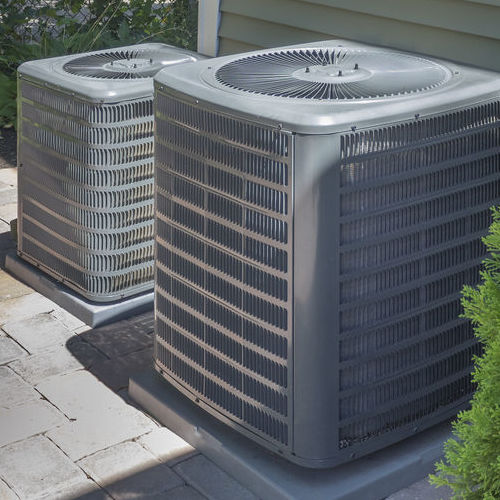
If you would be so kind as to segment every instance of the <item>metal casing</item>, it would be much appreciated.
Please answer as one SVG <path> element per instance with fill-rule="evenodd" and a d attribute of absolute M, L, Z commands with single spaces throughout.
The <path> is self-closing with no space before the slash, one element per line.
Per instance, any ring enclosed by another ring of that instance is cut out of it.
<path fill-rule="evenodd" d="M 145 44 L 134 46 L 28 62 L 21 65 L 18 71 L 18 165 L 19 212 L 18 219 L 18 254 L 88 299 L 100 302 L 112 301 L 153 289 L 153 76 L 124 79 L 119 72 L 111 73 L 112 79 L 70 73 L 67 66 L 89 58 L 113 56 L 119 63 L 121 56 L 133 69 L 134 61 L 139 61 L 157 68 L 196 61 L 198 56 L 188 51 L 161 44 Z M 149 55 L 147 60 L 137 58 L 143 54 Z"/>
<path fill-rule="evenodd" d="M 213 415 L 254 440 L 306 467 L 329 467 L 387 446 L 451 416 L 466 406 L 473 388 L 470 378 L 473 355 L 480 352 L 469 323 L 459 317 L 461 287 L 479 282 L 479 268 L 486 251 L 480 240 L 490 225 L 489 207 L 500 201 L 500 75 L 433 60 L 449 72 L 443 84 L 407 95 L 323 102 L 296 98 L 256 95 L 222 86 L 215 76 L 227 63 L 274 51 L 269 50 L 197 63 L 155 76 L 156 316 L 155 351 L 156 367 L 163 377 Z M 278 53 L 297 48 L 313 50 L 339 46 L 371 49 L 348 41 L 333 41 L 278 49 Z"/>

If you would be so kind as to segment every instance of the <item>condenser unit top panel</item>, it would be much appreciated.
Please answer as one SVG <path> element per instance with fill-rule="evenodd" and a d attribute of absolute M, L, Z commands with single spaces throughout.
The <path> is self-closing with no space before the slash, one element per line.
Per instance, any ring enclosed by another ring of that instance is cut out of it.
<path fill-rule="evenodd" d="M 65 56 L 27 62 L 21 65 L 18 70 L 20 77 L 41 82 L 46 86 L 93 101 L 102 102 L 113 102 L 139 98 L 152 94 L 153 87 L 151 78 L 160 70 L 177 64 L 196 61 L 204 57 L 190 51 L 159 43 L 150 43 L 96 51 L 83 54 Z"/>
<path fill-rule="evenodd" d="M 155 77 L 157 84 L 186 95 L 188 100 L 204 101 L 206 105 L 225 109 L 232 114 L 245 115 L 253 120 L 303 133 L 331 133 L 348 130 L 354 127 L 361 128 L 431 115 L 470 105 L 496 97 L 500 94 L 500 74 L 463 66 L 418 55 L 341 40 L 333 40 L 258 51 L 206 60 L 193 65 L 178 66 L 170 71 L 160 71 Z"/>

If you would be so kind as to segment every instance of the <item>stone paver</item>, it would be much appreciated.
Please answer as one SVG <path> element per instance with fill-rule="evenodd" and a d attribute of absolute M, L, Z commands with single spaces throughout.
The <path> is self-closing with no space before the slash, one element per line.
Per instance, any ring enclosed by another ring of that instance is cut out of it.
<path fill-rule="evenodd" d="M 0 301 L 0 325 L 3 328 L 4 323 L 15 322 L 27 318 L 31 318 L 38 314 L 52 311 L 56 306 L 52 301 L 35 292 L 30 294 L 20 296 L 12 299 Z"/>
<path fill-rule="evenodd" d="M 43 436 L 38 436 L 0 448 L 0 475 L 22 499 L 31 500 L 45 498 L 57 498 L 57 492 L 63 489 L 67 490 L 87 481 L 86 477 L 82 470 L 68 459 L 56 446 Z"/>
<path fill-rule="evenodd" d="M 156 427 L 155 423 L 141 412 L 125 403 L 122 399 L 87 371 L 78 371 L 69 374 L 51 377 L 43 381 L 37 386 L 37 390 L 58 408 L 69 418 L 74 420 L 60 427 L 49 432 L 48 437 L 52 440 L 74 460 L 75 460 L 123 441 L 134 438 L 151 431 Z"/>
<path fill-rule="evenodd" d="M 0 180 L 0 205 L 15 203 L 17 202 L 17 189 L 11 185 L 6 184 Z"/>
<path fill-rule="evenodd" d="M 75 336 L 64 324 L 47 313 L 41 313 L 31 317 L 22 319 L 18 321 L 11 321 L 4 324 L 2 328 L 5 332 L 31 353 L 43 350 L 54 345 L 64 345 L 70 338 Z"/>
<path fill-rule="evenodd" d="M 17 168 L 1 168 L 0 171 L 0 182 L 4 183 L 10 186 L 17 186 Z"/>
<path fill-rule="evenodd" d="M 174 467 L 174 471 L 178 473 L 186 482 L 208 498 L 214 500 L 233 500 L 236 498 L 239 500 L 258 500 L 255 495 L 232 478 L 204 456 L 202 455 L 197 455 L 189 459 L 180 463 Z"/>
<path fill-rule="evenodd" d="M 138 372 L 143 371 L 151 367 L 153 363 L 153 358 L 152 347 L 140 351 L 134 352 L 120 357 L 98 363 L 92 368 L 92 372 L 109 387 L 115 391 L 128 387 L 128 382 L 131 375 Z"/>
<path fill-rule="evenodd" d="M 410 486 L 395 493 L 389 496 L 386 500 L 449 500 L 452 495 L 451 489 L 444 487 L 437 488 L 430 484 L 426 477 Z"/>
<path fill-rule="evenodd" d="M 160 461 L 171 465 L 188 458 L 197 451 L 184 440 L 168 429 L 164 427 L 160 427 L 141 437 L 136 441 L 149 451 Z"/>
<path fill-rule="evenodd" d="M 93 479 L 110 493 L 114 499 L 144 498 L 150 495 L 156 495 L 183 485 L 182 479 L 170 469 L 158 461 L 148 452 L 138 444 L 134 442 L 125 442 L 104 450 L 79 461 L 78 465 Z"/>
<path fill-rule="evenodd" d="M 90 479 L 83 482 L 73 485 L 66 486 L 64 485 L 50 493 L 50 495 L 46 496 L 44 500 L 51 500 L 55 499 L 60 500 L 114 500 L 102 488 Z"/>
<path fill-rule="evenodd" d="M 168 498 L 164 500 L 202 500 L 206 498 L 193 488 L 189 486 L 181 486 L 183 487 L 176 488 L 168 492 Z"/>
<path fill-rule="evenodd" d="M 121 411 L 108 412 L 101 414 L 98 407 L 92 407 L 94 414 L 79 418 L 75 421 L 69 422 L 48 432 L 47 436 L 54 442 L 73 460 L 77 460 L 121 442 L 135 438 L 152 430 L 157 425 L 142 413 L 132 408 Z"/>
<path fill-rule="evenodd" d="M 61 308 L 56 306 L 56 307 L 51 313 L 51 315 L 65 325 L 69 330 L 74 331 L 86 326 L 84 322 L 72 315 L 72 314 Z"/>
<path fill-rule="evenodd" d="M 113 358 L 144 349 L 152 345 L 152 340 L 150 335 L 126 321 L 119 321 L 119 322 L 94 329 L 81 334 L 84 339 L 104 352 L 108 357 Z"/>
<path fill-rule="evenodd" d="M 0 205 L 0 219 L 6 223 L 10 223 L 13 219 L 17 218 L 17 202 L 11 202 L 13 203 L 9 203 L 2 205 Z"/>
<path fill-rule="evenodd" d="M 27 355 L 27 352 L 16 343 L 15 341 L 8 337 L 0 330 L 0 366 L 23 357 Z"/>
<path fill-rule="evenodd" d="M 9 368 L 5 366 L 0 366 L 0 408 L 9 409 L 22 403 L 29 401 L 35 401 L 39 399 L 41 395 Z"/>
<path fill-rule="evenodd" d="M 26 285 L 12 277 L 11 275 L 4 271 L 0 270 L 0 301 L 14 298 L 33 293 L 32 289 Z"/>
<path fill-rule="evenodd" d="M 70 339 L 65 346 L 53 346 L 39 353 L 20 359 L 9 364 L 9 367 L 21 376 L 26 381 L 34 385 L 51 376 L 65 374 L 84 368 L 87 368 L 98 362 L 105 360 L 106 358 L 92 346 L 77 337 Z M 0 349 L 2 344 L 2 339 L 0 339 Z"/>
<path fill-rule="evenodd" d="M 123 400 L 90 373 L 86 371 L 78 371 L 72 373 L 49 378 L 43 381 L 35 387 L 42 394 L 58 408 L 70 418 L 76 419 L 90 416 L 94 416 L 96 411 L 99 411 L 99 417 L 110 412 L 126 411 L 130 408 Z"/>
<path fill-rule="evenodd" d="M 63 415 L 47 402 L 42 400 L 28 402 L 10 409 L 0 411 L 0 446 L 15 442 L 44 432 L 64 423 L 65 419 Z"/>
<path fill-rule="evenodd" d="M 0 479 L 0 500 L 19 500 L 19 498 L 5 482 Z"/>

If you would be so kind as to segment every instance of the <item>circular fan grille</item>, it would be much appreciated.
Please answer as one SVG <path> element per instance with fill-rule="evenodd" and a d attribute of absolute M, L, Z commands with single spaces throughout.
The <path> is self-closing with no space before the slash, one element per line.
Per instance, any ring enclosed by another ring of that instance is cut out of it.
<path fill-rule="evenodd" d="M 64 65 L 63 68 L 66 72 L 76 75 L 94 78 L 109 79 L 136 79 L 152 77 L 169 62 L 165 60 L 165 54 L 152 50 L 117 50 L 112 51 L 86 55 L 72 60 Z"/>
<path fill-rule="evenodd" d="M 426 59 L 415 56 L 374 49 L 353 49 L 341 47 L 328 49 L 295 49 L 265 53 L 241 58 L 226 64 L 217 70 L 215 77 L 219 83 L 234 89 L 264 95 L 322 100 L 362 99 L 392 96 L 418 92 L 434 88 L 446 82 L 451 76 L 450 71 L 442 65 Z"/>

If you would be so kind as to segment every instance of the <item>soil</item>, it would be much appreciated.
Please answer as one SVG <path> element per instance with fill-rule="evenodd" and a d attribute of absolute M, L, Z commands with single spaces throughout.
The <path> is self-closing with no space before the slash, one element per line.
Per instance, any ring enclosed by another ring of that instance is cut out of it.
<path fill-rule="evenodd" d="M 7 168 L 16 167 L 17 151 L 17 135 L 13 127 L 8 129 L 0 129 L 0 168 Z"/>

